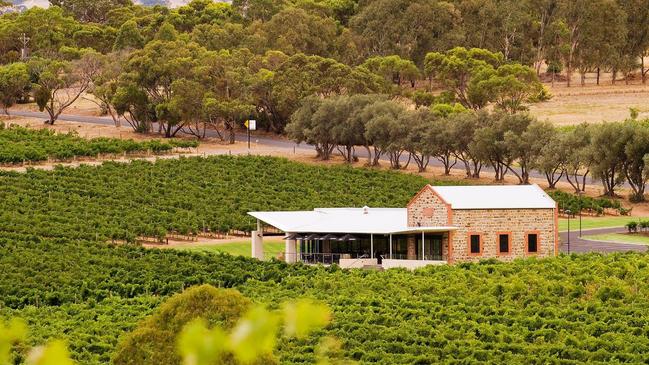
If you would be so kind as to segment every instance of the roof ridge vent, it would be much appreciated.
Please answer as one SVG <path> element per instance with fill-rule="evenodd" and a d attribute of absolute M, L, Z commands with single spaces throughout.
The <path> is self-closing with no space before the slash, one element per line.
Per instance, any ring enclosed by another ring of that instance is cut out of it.
<path fill-rule="evenodd" d="M 361 209 L 363 210 L 363 214 L 365 214 L 365 215 L 369 213 L 369 209 L 371 209 L 367 206 L 365 206 Z"/>

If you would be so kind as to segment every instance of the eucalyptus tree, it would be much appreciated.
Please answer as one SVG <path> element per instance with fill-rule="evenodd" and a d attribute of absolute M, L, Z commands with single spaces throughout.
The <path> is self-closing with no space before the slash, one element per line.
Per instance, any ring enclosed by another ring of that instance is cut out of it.
<path fill-rule="evenodd" d="M 12 107 L 15 103 L 26 95 L 30 88 L 31 84 L 27 65 L 24 63 L 13 63 L 5 66 L 0 66 L 0 106 L 5 114 L 9 115 L 8 108 Z"/>
<path fill-rule="evenodd" d="M 145 43 L 144 37 L 142 35 L 137 23 L 133 20 L 128 20 L 121 25 L 117 33 L 113 46 L 113 50 L 116 51 L 132 49 L 139 49 L 143 47 Z"/>
<path fill-rule="evenodd" d="M 227 140 L 230 144 L 235 142 L 235 132 L 237 128 L 243 126 L 244 121 L 250 118 L 255 112 L 254 98 L 251 92 L 251 72 L 248 65 L 253 55 L 248 51 L 243 49 L 228 51 L 208 52 L 202 55 L 200 60 L 194 70 L 195 76 L 202 85 L 205 92 L 202 97 L 196 96 L 203 101 L 203 108 L 198 108 L 195 113 L 202 113 L 204 123 L 216 130 L 220 138 L 224 140 L 227 133 Z"/>
<path fill-rule="evenodd" d="M 233 7 L 238 11 L 243 18 L 249 21 L 268 21 L 286 5 L 287 1 L 285 0 L 233 0 L 232 3 Z"/>
<path fill-rule="evenodd" d="M 311 13 L 299 8 L 293 7 L 287 7 L 276 14 L 268 21 L 262 24 L 260 28 L 260 34 L 269 49 L 278 50 L 290 55 L 301 53 L 312 55 L 317 55 L 323 57 L 331 57 L 335 52 L 335 42 L 338 32 L 338 27 L 334 19 L 330 17 Z"/>
<path fill-rule="evenodd" d="M 597 71 L 599 84 L 600 70 L 611 66 L 623 69 L 624 59 L 618 56 L 620 50 L 625 43 L 626 26 L 625 21 L 627 15 L 614 0 L 597 0 L 593 2 L 595 6 L 583 10 L 589 12 L 579 31 L 580 40 L 574 58 L 574 63 L 580 74 L 580 84 L 585 86 L 585 77 L 587 72 Z M 638 58 L 640 53 L 636 53 Z"/>
<path fill-rule="evenodd" d="M 526 11 L 530 16 L 530 26 L 528 29 L 528 37 L 531 41 L 533 46 L 533 66 L 537 74 L 540 75 L 541 66 L 549 59 L 548 49 L 553 48 L 556 38 L 557 27 L 561 21 L 559 16 L 560 10 L 560 2 L 563 0 L 525 0 L 521 2 L 525 5 Z"/>
<path fill-rule="evenodd" d="M 87 91 L 94 98 L 84 98 L 96 104 L 104 111 L 110 115 L 115 125 L 119 127 L 121 123 L 120 119 L 113 102 L 113 98 L 119 85 L 119 80 L 122 73 L 124 65 L 128 57 L 128 52 L 121 51 L 99 56 L 100 67 L 98 71 L 93 77 L 91 85 Z"/>
<path fill-rule="evenodd" d="M 121 79 L 122 87 L 133 88 L 139 88 L 141 92 L 130 91 L 122 94 L 137 97 L 138 101 L 145 100 L 141 97 L 142 91 L 146 96 L 146 101 L 152 105 L 144 109 L 152 109 L 156 111 L 156 121 L 159 127 L 166 137 L 173 137 L 184 127 L 185 123 L 170 103 L 177 93 L 175 86 L 179 80 L 192 80 L 195 76 L 194 70 L 205 51 L 202 47 L 194 43 L 185 41 L 179 38 L 172 40 L 155 40 L 148 43 L 143 49 L 134 51 L 125 64 Z"/>
<path fill-rule="evenodd" d="M 462 0 L 456 2 L 462 18 L 462 27 L 464 39 L 462 45 L 469 47 L 483 48 L 501 52 L 505 61 L 514 60 L 525 63 L 532 63 L 531 56 L 531 46 L 529 40 L 530 24 L 533 20 L 533 14 L 527 6 L 526 1 L 512 0 Z"/>
<path fill-rule="evenodd" d="M 606 53 L 598 56 L 595 48 L 615 42 L 624 32 L 623 25 L 619 23 L 623 20 L 624 14 L 614 0 L 562 0 L 559 5 L 559 13 L 562 20 L 561 24 L 563 35 L 560 39 L 562 49 L 565 49 L 562 53 L 566 69 L 567 87 L 571 87 L 573 71 L 580 63 L 580 55 L 584 56 L 583 62 L 587 62 L 589 53 L 591 53 L 590 57 L 603 57 Z M 614 66 L 614 73 L 619 66 Z"/>
<path fill-rule="evenodd" d="M 485 106 L 488 101 L 488 96 L 476 93 L 472 88 L 472 81 L 475 75 L 484 70 L 489 69 L 494 69 L 501 65 L 503 61 L 503 56 L 499 53 L 494 53 L 487 50 L 474 48 L 468 50 L 462 47 L 456 47 L 448 51 L 442 53 L 438 52 L 432 52 L 427 54 L 425 58 L 424 65 L 425 71 L 428 76 L 437 81 L 447 90 L 453 93 L 458 102 L 468 108 L 476 110 Z"/>
<path fill-rule="evenodd" d="M 403 81 L 409 81 L 412 87 L 414 87 L 416 82 L 420 77 L 420 72 L 416 65 L 411 61 L 400 57 L 396 55 L 390 56 L 376 56 L 368 59 L 361 65 L 371 71 L 384 77 L 389 81 L 401 87 Z"/>
<path fill-rule="evenodd" d="M 448 49 L 455 45 L 460 44 L 462 39 L 460 14 L 452 3 L 434 0 L 377 0 L 373 1 L 361 2 L 357 13 L 350 20 L 350 26 L 352 30 L 361 36 L 367 56 L 382 56 L 397 55 L 411 60 L 417 64 L 421 65 L 427 52 Z"/>
<path fill-rule="evenodd" d="M 78 20 L 85 23 L 102 23 L 106 21 L 106 17 L 109 12 L 116 8 L 128 6 L 133 4 L 131 0 L 49 0 L 51 5 L 61 7 L 67 13 L 71 15 Z"/>
<path fill-rule="evenodd" d="M 484 49 L 468 49 L 457 47 L 444 53 L 434 52 L 427 54 L 425 62 L 425 70 L 427 75 L 438 82 L 449 92 L 453 93 L 457 101 L 467 108 L 477 110 L 483 108 L 493 102 L 500 109 L 513 113 L 525 109 L 525 103 L 539 101 L 539 95 L 544 95 L 542 85 L 532 68 L 516 63 L 504 63 L 502 54 L 494 53 Z"/>
<path fill-rule="evenodd" d="M 62 112 L 74 103 L 91 85 L 93 79 L 101 67 L 101 61 L 98 54 L 88 51 L 81 59 L 72 62 L 55 60 L 33 59 L 27 65 L 34 81 L 34 98 L 40 110 L 48 113 L 49 118 L 47 123 L 54 124 Z"/>
<path fill-rule="evenodd" d="M 345 94 L 364 94 L 381 93 L 387 89 L 383 79 L 362 67 L 350 67 L 332 59 L 318 56 L 307 56 L 303 54 L 297 54 L 287 58 L 279 56 L 283 53 L 267 53 L 268 60 L 262 61 L 262 65 L 252 67 L 258 70 L 254 75 L 251 87 L 259 113 L 264 115 L 270 124 L 270 129 L 276 132 L 282 132 L 290 116 L 299 106 L 300 100 L 312 95 L 327 97 Z"/>
<path fill-rule="evenodd" d="M 618 0 L 616 3 L 620 9 L 619 13 L 623 15 L 616 19 L 617 22 L 622 22 L 620 33 L 621 41 L 618 48 L 618 54 L 626 59 L 629 66 L 624 74 L 626 82 L 629 78 L 629 73 L 637 69 L 637 59 L 641 60 L 640 68 L 643 85 L 646 81 L 646 76 L 648 71 L 645 67 L 645 59 L 646 53 L 649 48 L 649 0 Z M 608 22 L 606 28 L 610 28 Z"/>

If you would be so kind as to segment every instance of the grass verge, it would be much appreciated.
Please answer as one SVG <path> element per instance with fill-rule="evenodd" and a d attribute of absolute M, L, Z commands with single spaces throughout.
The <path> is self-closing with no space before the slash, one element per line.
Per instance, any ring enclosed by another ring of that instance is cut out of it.
<path fill-rule="evenodd" d="M 647 236 L 635 234 L 615 233 L 609 233 L 611 234 L 588 235 L 582 238 L 589 240 L 610 242 L 615 243 L 628 244 L 649 245 L 649 237 Z"/>
<path fill-rule="evenodd" d="M 218 252 L 241 256 L 250 257 L 251 255 L 251 241 L 242 241 L 240 242 L 232 242 L 220 244 L 197 245 L 176 247 L 173 249 L 196 251 L 211 252 L 218 253 Z M 269 240 L 264 243 L 264 253 L 267 258 L 275 257 L 285 249 L 283 241 Z"/>
<path fill-rule="evenodd" d="M 647 219 L 642 217 L 620 216 L 614 217 L 582 217 L 582 229 L 610 228 L 617 227 L 623 227 L 627 223 L 631 221 L 637 221 Z M 570 229 L 571 231 L 579 229 L 579 217 L 570 218 Z M 563 232 L 568 230 L 568 219 L 562 219 L 559 220 L 559 230 Z"/>

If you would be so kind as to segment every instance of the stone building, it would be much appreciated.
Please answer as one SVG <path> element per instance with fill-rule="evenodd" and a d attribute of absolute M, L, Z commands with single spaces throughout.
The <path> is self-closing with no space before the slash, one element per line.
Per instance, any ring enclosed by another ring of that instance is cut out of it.
<path fill-rule="evenodd" d="M 253 233 L 253 257 L 263 258 L 263 223 L 286 233 L 284 259 L 288 262 L 302 261 L 307 263 L 338 264 L 342 267 L 363 267 L 370 266 L 415 268 L 427 265 L 474 261 L 490 258 L 509 260 L 533 256 L 540 257 L 555 256 L 558 252 L 558 212 L 556 203 L 537 185 L 502 186 L 435 186 L 427 185 L 411 199 L 406 208 L 321 208 L 310 211 L 276 212 L 250 212 L 258 221 L 258 230 Z"/>

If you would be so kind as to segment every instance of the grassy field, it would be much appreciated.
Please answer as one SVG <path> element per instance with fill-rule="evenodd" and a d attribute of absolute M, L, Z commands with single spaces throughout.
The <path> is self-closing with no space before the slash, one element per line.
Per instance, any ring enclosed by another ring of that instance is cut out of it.
<path fill-rule="evenodd" d="M 219 244 L 210 244 L 202 245 L 184 246 L 176 247 L 175 249 L 183 250 L 208 252 L 219 253 L 226 253 L 237 256 L 251 257 L 251 243 L 248 239 L 247 241 L 234 242 Z M 266 257 L 275 257 L 280 253 L 285 251 L 284 242 L 273 239 L 264 241 L 264 250 Z"/>
<path fill-rule="evenodd" d="M 649 237 L 635 234 L 615 233 L 610 234 L 606 234 L 592 235 L 584 236 L 584 239 L 587 239 L 599 241 L 603 241 L 619 243 L 630 244 L 649 245 Z"/>
<path fill-rule="evenodd" d="M 582 229 L 608 228 L 617 227 L 623 227 L 627 223 L 631 221 L 636 221 L 644 219 L 644 218 L 639 217 L 619 216 L 617 217 L 582 217 Z M 570 218 L 570 230 L 579 230 L 579 217 Z M 568 219 L 559 219 L 559 230 L 563 232 L 568 230 Z"/>

